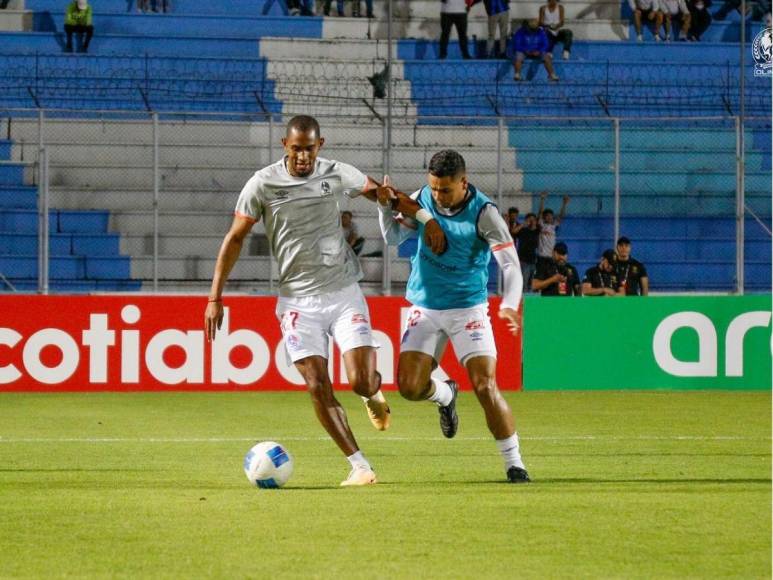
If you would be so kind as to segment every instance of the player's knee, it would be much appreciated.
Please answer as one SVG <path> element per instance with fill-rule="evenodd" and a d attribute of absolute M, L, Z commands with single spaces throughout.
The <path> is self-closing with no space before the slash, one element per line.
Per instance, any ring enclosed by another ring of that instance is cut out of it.
<path fill-rule="evenodd" d="M 379 385 L 374 372 L 370 374 L 358 371 L 349 377 L 350 385 L 355 393 L 361 396 L 370 397 L 376 394 Z"/>
<path fill-rule="evenodd" d="M 425 400 L 428 396 L 429 380 L 422 382 L 418 376 L 402 372 L 398 374 L 398 388 L 402 397 L 408 400 L 415 401 Z"/>
<path fill-rule="evenodd" d="M 498 390 L 494 376 L 483 376 L 481 377 L 477 377 L 473 379 L 472 384 L 476 396 L 480 399 L 495 399 L 498 394 Z"/>
<path fill-rule="evenodd" d="M 324 376 L 317 376 L 307 376 L 305 380 L 309 393 L 313 398 L 322 399 L 332 396 L 332 386 L 328 378 Z"/>

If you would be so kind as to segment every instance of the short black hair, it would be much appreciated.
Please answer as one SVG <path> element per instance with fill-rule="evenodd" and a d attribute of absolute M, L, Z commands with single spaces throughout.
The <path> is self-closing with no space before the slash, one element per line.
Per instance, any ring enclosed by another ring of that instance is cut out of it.
<path fill-rule="evenodd" d="M 508 208 L 508 213 L 519 213 L 519 208 L 513 206 L 513 207 Z"/>
<path fill-rule="evenodd" d="M 531 212 L 529 213 L 527 213 L 525 217 L 527 220 L 530 217 L 534 217 L 536 219 L 537 217 L 535 213 Z"/>
<path fill-rule="evenodd" d="M 320 127 L 318 121 L 313 117 L 306 115 L 299 115 L 290 119 L 286 127 L 286 137 L 294 130 L 303 133 L 314 131 L 318 138 L 320 135 Z"/>
<path fill-rule="evenodd" d="M 453 150 L 442 150 L 434 155 L 430 161 L 428 169 L 429 173 L 438 178 L 447 177 L 455 177 L 466 172 L 466 165 L 463 157 L 457 152 Z"/>
<path fill-rule="evenodd" d="M 349 217 L 353 217 L 353 216 L 352 212 L 348 210 L 345 210 L 341 212 L 341 215 L 348 215 Z"/>
<path fill-rule="evenodd" d="M 543 210 L 542 214 L 543 216 L 547 214 L 554 214 L 553 210 L 549 208 L 547 208 Z"/>

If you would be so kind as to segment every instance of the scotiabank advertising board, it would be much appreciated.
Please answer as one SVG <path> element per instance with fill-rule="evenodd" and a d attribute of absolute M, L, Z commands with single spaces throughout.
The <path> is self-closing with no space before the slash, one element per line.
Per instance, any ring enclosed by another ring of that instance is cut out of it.
<path fill-rule="evenodd" d="M 283 390 L 304 388 L 301 376 L 287 359 L 275 311 L 276 299 L 271 297 L 225 297 L 225 319 L 217 339 L 211 343 L 206 342 L 203 326 L 206 298 L 175 296 L 52 296 L 14 295 L 0 297 L 0 391 L 142 391 Z M 403 298 L 371 297 L 368 301 L 374 335 L 380 346 L 377 352 L 378 367 L 384 386 L 394 388 L 402 325 L 409 304 Z M 513 337 L 502 320 L 494 315 L 492 319 L 498 348 L 498 381 L 502 389 L 521 389 L 521 337 Z M 437 372 L 454 378 L 465 388 L 469 388 L 465 370 L 457 361 L 450 344 Z M 336 348 L 329 354 L 331 377 L 337 388 L 346 388 L 346 378 L 340 354 Z M 496 313 L 499 299 L 491 299 L 491 312 Z"/>

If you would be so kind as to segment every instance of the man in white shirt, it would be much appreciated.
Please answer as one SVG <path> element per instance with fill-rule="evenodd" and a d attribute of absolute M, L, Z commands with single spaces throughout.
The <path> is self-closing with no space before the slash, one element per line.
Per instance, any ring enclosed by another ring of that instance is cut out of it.
<path fill-rule="evenodd" d="M 541 262 L 551 261 L 553 255 L 553 251 L 556 241 L 556 237 L 557 231 L 565 215 L 567 206 L 570 200 L 570 196 L 564 196 L 562 202 L 561 208 L 558 216 L 556 218 L 552 209 L 544 207 L 548 192 L 544 191 L 540 193 L 540 205 L 538 213 L 539 219 L 539 234 L 537 252 L 537 265 L 539 266 Z"/>
<path fill-rule="evenodd" d="M 668 43 L 672 38 L 672 23 L 676 25 L 679 29 L 679 34 L 678 39 L 686 42 L 691 23 L 691 16 L 685 0 L 660 0 L 663 15 L 665 32 L 665 39 Z"/>
<path fill-rule="evenodd" d="M 375 346 L 367 304 L 358 284 L 363 274 L 355 254 L 344 238 L 339 216 L 341 196 L 362 196 L 375 201 L 379 187 L 376 182 L 351 165 L 318 156 L 324 143 L 317 120 L 303 114 L 290 120 L 283 143 L 285 155 L 282 159 L 258 171 L 248 180 L 238 198 L 233 222 L 219 252 L 205 315 L 205 329 L 208 340 L 215 340 L 224 316 L 222 295 L 227 278 L 238 259 L 244 240 L 256 222 L 263 219 L 271 250 L 279 266 L 279 295 L 276 310 L 287 354 L 306 383 L 319 421 L 350 462 L 351 472 L 341 486 L 358 486 L 376 483 L 376 474 L 360 449 L 348 424 L 345 411 L 334 395 L 328 367 L 330 336 L 336 341 L 342 354 L 349 385 L 364 401 L 372 423 L 379 430 L 388 429 L 391 411 L 380 389 L 381 378 L 375 367 Z M 405 195 L 394 199 L 394 209 L 411 215 L 425 225 L 425 241 L 436 255 L 445 252 L 445 239 L 438 221 Z"/>
<path fill-rule="evenodd" d="M 642 22 L 646 23 L 654 26 L 653 35 L 656 42 L 660 41 L 659 31 L 663 22 L 663 15 L 660 9 L 660 4 L 659 0 L 628 0 L 628 4 L 634 15 L 634 23 L 637 35 L 637 42 L 643 42 L 642 27 Z"/>
<path fill-rule="evenodd" d="M 450 37 L 451 27 L 455 25 L 459 41 L 460 49 L 463 59 L 470 59 L 467 40 L 467 16 L 468 8 L 464 0 L 441 0 L 441 33 L 439 53 L 439 58 L 444 60 L 447 56 L 447 50 Z"/>

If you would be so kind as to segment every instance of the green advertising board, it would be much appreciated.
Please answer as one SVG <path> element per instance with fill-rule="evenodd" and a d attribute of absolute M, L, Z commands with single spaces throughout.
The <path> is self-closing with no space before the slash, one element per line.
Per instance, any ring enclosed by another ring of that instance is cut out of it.
<path fill-rule="evenodd" d="M 564 298 L 527 296 L 524 307 L 524 345 L 523 364 L 524 390 L 604 389 L 710 389 L 765 390 L 771 388 L 771 295 L 744 296 Z"/>

